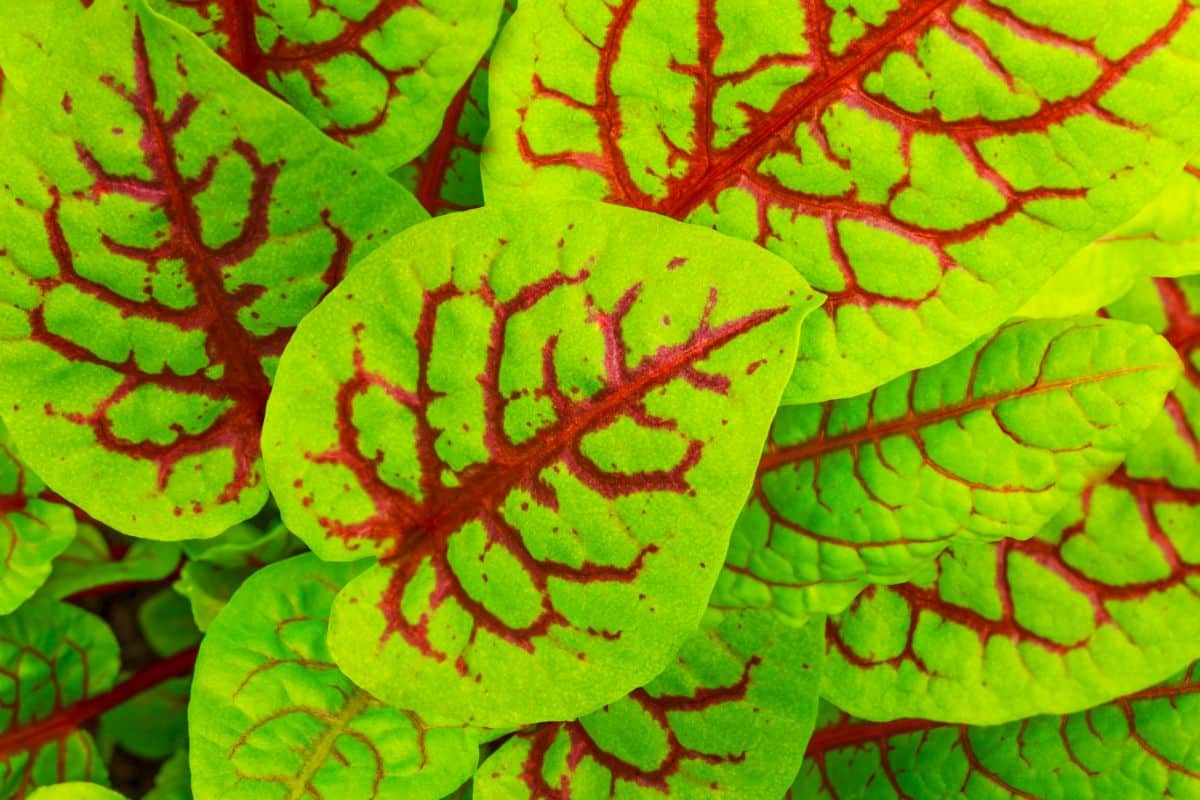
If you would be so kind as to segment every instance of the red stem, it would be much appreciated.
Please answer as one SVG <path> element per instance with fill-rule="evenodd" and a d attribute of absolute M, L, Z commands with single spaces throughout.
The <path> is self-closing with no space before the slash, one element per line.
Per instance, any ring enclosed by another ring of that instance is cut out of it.
<path fill-rule="evenodd" d="M 182 652 L 147 666 L 107 692 L 59 709 L 48 717 L 25 726 L 12 729 L 0 735 L 0 758 L 5 758 L 19 752 L 32 751 L 49 742 L 59 740 L 97 716 L 112 709 L 133 697 L 170 679 L 190 673 L 196 660 L 197 648 L 191 648 Z"/>

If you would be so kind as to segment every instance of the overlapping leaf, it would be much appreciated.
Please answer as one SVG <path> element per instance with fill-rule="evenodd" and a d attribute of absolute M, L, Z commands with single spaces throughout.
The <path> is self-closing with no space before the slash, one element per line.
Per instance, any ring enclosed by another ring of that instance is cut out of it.
<path fill-rule="evenodd" d="M 24 97 L 8 86 L 0 115 L 5 180 L 0 197 L 0 366 L 7 377 L 0 389 L 11 433 L 37 474 L 99 520 L 140 537 L 171 539 L 213 535 L 253 514 L 267 498 L 259 467 L 259 430 L 273 369 L 293 327 L 355 260 L 389 234 L 424 215 L 409 195 L 354 155 L 310 129 L 295 113 L 251 85 L 185 32 L 136 4 L 99 0 L 72 26 L 49 25 L 62 1 L 6 7 L 0 14 L 0 58 L 23 30 L 53 29 L 38 41 L 38 54 L 8 68 Z"/>
<path fill-rule="evenodd" d="M 164 762 L 155 778 L 153 786 L 141 800 L 193 800 L 190 773 L 188 767 L 188 754 L 186 750 L 181 750 Z"/>
<path fill-rule="evenodd" d="M 989 724 L 1043 712 L 1070 713 L 1153 684 L 1200 657 L 1200 445 L 1200 375 L 1196 349 L 1200 342 L 1200 277 L 1179 280 L 1157 279 L 1109 310 L 1113 316 L 1154 324 L 1178 350 L 1188 368 L 1140 443 L 1112 476 L 1090 487 L 1032 540 L 991 545 L 958 544 L 939 559 L 933 573 L 909 584 L 869 591 L 843 617 L 831 620 L 826 696 L 850 712 L 881 717 L 915 716 Z"/>
<path fill-rule="evenodd" d="M 643 685 L 662 670 L 702 614 L 763 437 L 790 368 L 800 321 L 817 300 L 788 265 L 757 247 L 629 209 L 576 201 L 487 208 L 432 220 L 394 239 L 305 320 L 282 362 L 264 433 L 269 478 L 289 527 L 325 559 L 377 555 L 382 563 L 350 583 L 333 608 L 330 643 L 337 663 L 358 683 L 396 706 L 494 728 L 575 717 Z M 754 267 L 765 279 L 748 284 L 738 276 L 741 267 Z"/>
<path fill-rule="evenodd" d="M 1076 251 L 1132 216 L 1188 158 L 1200 129 L 1193 103 L 1200 85 L 1200 15 L 1191 0 L 1112 0 L 1097 14 L 1092 0 L 1062 0 L 1052 3 L 940 0 L 858 3 L 830 0 L 767 4 L 754 0 L 533 0 L 523 4 L 505 31 L 492 70 L 492 130 L 483 162 L 488 199 L 528 191 L 579 194 L 664 213 L 756 242 L 787 258 L 830 301 L 807 327 L 786 402 L 811 402 L 859 394 L 905 372 L 939 361 L 1005 320 Z"/>
<path fill-rule="evenodd" d="M 14 800 L 24 800 L 36 787 L 68 781 L 107 781 L 107 771 L 90 734 L 71 722 L 76 704 L 110 689 L 118 673 L 119 651 L 116 639 L 103 621 L 77 608 L 52 601 L 37 600 L 26 604 L 14 614 L 0 617 L 0 796 Z"/>
<path fill-rule="evenodd" d="M 123 795 L 98 784 L 83 782 L 69 782 L 41 788 L 31 795 L 30 800 L 128 800 Z"/>
<path fill-rule="evenodd" d="M 1018 316 L 1035 317 L 1052 317 L 1090 313 L 1120 298 L 1132 289 L 1140 277 L 1181 277 L 1200 271 L 1200 165 L 1194 158 L 1192 164 L 1172 181 L 1161 195 L 1125 225 L 1082 250 L 1061 270 L 1018 312 Z"/>
<path fill-rule="evenodd" d="M 360 151 L 382 169 L 390 171 L 418 155 L 434 139 L 446 113 L 454 113 L 459 92 L 494 36 L 503 0 L 276 0 L 270 3 L 247 0 L 154 0 L 155 6 L 196 33 L 248 77 L 282 97 L 333 138 Z"/>
<path fill-rule="evenodd" d="M 467 780 L 476 766 L 479 734 L 466 728 L 433 726 L 411 712 L 387 707 L 356 686 L 332 664 L 325 642 L 330 607 L 337 592 L 363 566 L 325 563 L 307 554 L 271 566 L 250 578 L 211 627 L 198 658 L 190 715 L 191 763 L 196 800 L 320 796 L 367 800 L 404 798 L 436 800 Z"/>
<path fill-rule="evenodd" d="M 110 545 L 104 534 L 94 525 L 87 521 L 78 523 L 75 537 L 62 553 L 54 560 L 52 570 L 41 591 L 41 595 L 61 599 L 85 592 L 126 588 L 132 585 L 150 583 L 168 578 L 179 565 L 181 549 L 178 543 L 125 538 L 119 539 L 116 545 Z"/>
<path fill-rule="evenodd" d="M 31 596 L 46 582 L 52 572 L 52 561 L 72 543 L 76 532 L 76 519 L 71 507 L 43 497 L 45 486 L 20 460 L 4 429 L 0 425 L 0 614 L 10 613 Z"/>
<path fill-rule="evenodd" d="M 1195 666 L 1167 682 L 1088 711 L 1067 716 L 1040 716 L 997 727 L 971 727 L 914 720 L 874 723 L 848 717 L 827 706 L 810 744 L 805 764 L 789 796 L 790 800 L 987 800 L 998 798 L 1045 800 L 1084 798 L 1138 800 L 1194 797 L 1200 787 L 1200 677 Z"/>
<path fill-rule="evenodd" d="M 393 176 L 409 189 L 430 214 L 435 215 L 479 207 L 484 203 L 480 171 L 480 156 L 484 139 L 488 129 L 488 87 L 489 51 L 468 82 L 457 93 L 448 108 L 437 136 L 422 155 L 394 172 Z M 501 15 L 501 29 L 515 9 L 517 0 L 505 0 Z"/>
<path fill-rule="evenodd" d="M 864 396 L 814 405 L 781 408 L 759 467 L 751 499 L 735 527 L 726 564 L 714 598 L 718 604 L 774 607 L 793 616 L 843 610 L 865 583 L 899 583 L 913 576 L 956 539 L 1030 538 L 1090 482 L 1111 473 L 1154 418 L 1178 374 L 1178 361 L 1167 342 L 1140 326 L 1082 318 L 1062 321 L 1027 321 L 1008 325 L 947 361 L 896 380 Z"/>
<path fill-rule="evenodd" d="M 770 612 L 754 611 L 717 615 L 687 641 L 668 670 L 645 687 L 578 720 L 550 723 L 510 739 L 478 769 L 473 797 L 479 800 L 587 800 L 600 797 L 639 798 L 764 798 L 781 796 L 795 774 L 814 721 L 823 642 L 819 624 L 800 629 L 787 626 Z"/>

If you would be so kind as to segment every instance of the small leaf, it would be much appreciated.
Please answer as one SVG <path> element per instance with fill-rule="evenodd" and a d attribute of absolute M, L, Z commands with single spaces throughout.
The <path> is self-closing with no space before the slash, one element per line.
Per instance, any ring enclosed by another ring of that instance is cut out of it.
<path fill-rule="evenodd" d="M 1181 277 L 1200 271 L 1200 161 L 1190 166 L 1171 181 L 1161 195 L 1125 225 L 1082 250 L 1019 310 L 1017 317 L 1056 317 L 1077 314 L 1089 314 L 1120 298 L 1131 290 L 1140 277 Z"/>
<path fill-rule="evenodd" d="M 866 583 L 892 584 L 909 579 L 958 538 L 979 541 L 1031 537 L 1090 482 L 1110 474 L 1152 421 L 1178 375 L 1178 360 L 1167 342 L 1139 325 L 1084 319 L 1012 323 L 941 364 L 904 376 L 862 397 L 780 409 L 748 504 L 737 523 L 716 597 L 718 603 L 773 607 L 792 616 L 841 611 Z"/>
<path fill-rule="evenodd" d="M 993 798 L 1020 798 L 1024 800 L 1072 800 L 1079 798 L 1142 800 L 1194 797 L 1200 789 L 1200 677 L 1195 667 L 1163 684 L 1071 716 L 1039 716 L 997 727 L 972 727 L 917 720 L 870 722 L 840 714 L 832 706 L 823 706 L 819 728 L 810 741 L 805 765 L 788 796 L 791 800 L 866 800 L 870 798 L 899 798 L 903 800 L 983 800 Z"/>
<path fill-rule="evenodd" d="M 41 788 L 30 795 L 30 800 L 127 800 L 124 795 L 94 783 L 76 782 L 69 782 Z"/>
<path fill-rule="evenodd" d="M 1115 474 L 1090 486 L 1032 540 L 991 545 L 959 543 L 942 556 L 931 574 L 909 584 L 867 592 L 844 616 L 829 621 L 830 648 L 824 695 L 849 712 L 876 717 L 924 717 L 989 725 L 1039 713 L 1071 713 L 1158 682 L 1200 657 L 1200 554 L 1193 543 L 1200 526 L 1200 381 L 1196 333 L 1200 328 L 1200 278 L 1146 280 L 1135 294 L 1108 310 L 1112 316 L 1151 324 L 1174 345 L 1187 365 L 1185 377 L 1168 397 L 1143 438 Z"/>
<path fill-rule="evenodd" d="M 13 77 L 0 109 L 1 166 L 6 176 L 0 195 L 0 358 L 5 421 L 29 465 L 67 499 L 118 530 L 148 538 L 177 539 L 211 536 L 253 515 L 268 495 L 260 474 L 258 435 L 275 364 L 294 326 L 351 265 L 388 234 L 425 216 L 411 196 L 350 152 L 319 135 L 292 111 L 246 81 L 187 33 L 132 2 L 97 0 L 73 26 L 49 25 L 65 0 L 0 11 L 0 27 L 52 28 L 38 43 L 37 57 L 4 66 Z M 8 39 L 0 34 L 0 58 L 6 58 Z"/>
<path fill-rule="evenodd" d="M 323 559 L 379 557 L 381 563 L 354 580 L 334 603 L 330 649 L 350 678 L 393 705 L 484 727 L 508 727 L 576 716 L 623 695 L 659 674 L 703 612 L 766 428 L 792 364 L 799 323 L 817 300 L 788 265 L 757 247 L 629 209 L 579 201 L 477 210 L 435 219 L 397 238 L 356 272 L 304 322 L 283 360 L 263 435 L 269 479 L 288 525 Z M 747 283 L 738 273 L 747 267 L 765 278 Z"/>
<path fill-rule="evenodd" d="M 477 800 L 589 800 L 600 797 L 641 798 L 681 797 L 778 798 L 794 777 L 815 718 L 822 643 L 821 626 L 814 624 L 801 629 L 788 626 L 770 612 L 750 611 L 713 616 L 701 631 L 690 637 L 665 673 L 643 688 L 577 720 L 546 724 L 510 739 L 478 769 L 473 796 Z"/>
<path fill-rule="evenodd" d="M 169 588 L 158 592 L 143 601 L 138 609 L 138 620 L 143 636 L 154 652 L 163 657 L 174 655 L 200 643 L 201 633 L 194 624 L 188 599 Z"/>
<path fill-rule="evenodd" d="M 408 188 L 432 216 L 480 207 L 484 202 L 480 171 L 480 156 L 488 125 L 488 87 L 489 51 L 466 84 L 458 91 L 448 108 L 437 136 L 422 155 L 391 173 L 392 177 Z M 505 0 L 500 22 L 501 30 L 515 9 L 516 0 Z"/>
<path fill-rule="evenodd" d="M 181 749 L 164 762 L 155 778 L 154 785 L 145 796 L 141 800 L 192 800 L 190 773 L 188 767 L 188 754 L 186 750 Z"/>
<path fill-rule="evenodd" d="M 41 591 L 42 595 L 57 599 L 64 599 L 77 594 L 105 587 L 115 587 L 151 583 L 168 578 L 180 562 L 180 544 L 121 537 L 118 546 L 110 546 L 103 533 L 91 523 L 80 522 L 74 539 L 54 562 L 52 571 Z"/>
<path fill-rule="evenodd" d="M 418 155 L 432 141 L 456 91 L 465 83 L 495 33 L 502 0 L 332 0 L 312 6 L 308 0 L 250 4 L 239 0 L 155 0 L 155 6 L 199 35 L 245 75 L 285 99 L 331 137 L 358 150 L 387 171 Z"/>
<path fill-rule="evenodd" d="M 117 745 L 138 758 L 153 760 L 166 758 L 187 744 L 187 710 L 191 679 L 187 676 L 167 681 L 139 694 L 101 716 L 98 736 L 102 749 Z"/>
<path fill-rule="evenodd" d="M 36 592 L 50 578 L 53 560 L 69 547 L 76 534 L 76 521 L 72 508 L 44 497 L 45 484 L 21 462 L 4 428 L 0 425 L 0 553 L 4 554 L 0 566 L 0 614 L 11 613 Z"/>
<path fill-rule="evenodd" d="M 1200 89 L 1200 12 L 1190 0 L 1109 0 L 1097 15 L 1094 0 L 977 3 L 972 0 L 774 3 L 745 0 L 528 0 L 509 22 L 491 71 L 492 126 L 482 165 L 489 203 L 528 193 L 584 196 L 650 210 L 758 243 L 787 259 L 829 300 L 804 329 L 799 361 L 784 402 L 807 403 L 860 394 L 903 373 L 941 361 L 1011 316 L 1075 252 L 1125 221 L 1150 200 L 1200 143 L 1200 117 L 1193 112 Z"/>
<path fill-rule="evenodd" d="M 209 629 L 197 662 L 190 713 L 191 769 L 196 800 L 318 796 L 367 800 L 440 798 L 465 781 L 473 772 L 478 756 L 478 734 L 465 728 L 433 726 L 409 711 L 387 707 L 357 687 L 332 664 L 325 642 L 329 606 L 344 582 L 364 567 L 360 564 L 328 564 L 308 554 L 269 566 L 249 579 Z"/>
<path fill-rule="evenodd" d="M 97 696 L 112 687 L 119 667 L 119 648 L 114 635 L 99 618 L 72 606 L 48 600 L 33 600 L 13 614 L 0 617 L 0 695 L 7 699 L 0 706 L 0 796 L 12 800 L 24 800 L 34 788 L 66 781 L 107 781 L 106 769 L 90 734 L 72 722 L 75 704 Z"/>

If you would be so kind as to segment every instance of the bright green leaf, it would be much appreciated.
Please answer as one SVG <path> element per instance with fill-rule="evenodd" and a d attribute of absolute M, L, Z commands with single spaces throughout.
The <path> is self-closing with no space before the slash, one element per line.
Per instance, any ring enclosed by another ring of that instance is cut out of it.
<path fill-rule="evenodd" d="M 1140 326 L 1082 318 L 1062 321 L 1027 321 L 1009 325 L 942 363 L 902 377 L 864 396 L 815 405 L 783 407 L 777 415 L 750 500 L 737 523 L 716 598 L 732 605 L 771 606 L 795 616 L 843 610 L 864 584 L 907 581 L 957 538 L 991 542 L 1005 537 L 1028 539 L 1090 482 L 1112 471 L 1151 423 L 1179 373 L 1178 361 L 1167 342 Z"/>
<path fill-rule="evenodd" d="M 125 796 L 102 786 L 93 783 L 77 782 L 69 782 L 41 788 L 30 795 L 30 800 L 127 800 Z"/>
<path fill-rule="evenodd" d="M 76 536 L 63 552 L 55 559 L 51 573 L 41 591 L 42 595 L 62 600 L 73 595 L 102 587 L 152 582 L 167 578 L 178 565 L 180 558 L 180 544 L 121 537 L 119 547 L 111 546 L 101 531 L 92 524 L 80 522 L 77 527 Z"/>
<path fill-rule="evenodd" d="M 169 588 L 158 592 L 143 601 L 138 609 L 138 620 L 143 636 L 154 652 L 161 656 L 171 656 L 199 643 L 201 634 L 194 622 L 188 598 Z"/>
<path fill-rule="evenodd" d="M 576 201 L 489 208 L 435 219 L 394 239 L 306 319 L 284 357 L 263 434 L 269 478 L 288 526 L 324 559 L 378 556 L 382 562 L 351 582 L 333 607 L 330 644 L 337 662 L 356 682 L 396 706 L 485 727 L 508 727 L 576 716 L 623 695 L 657 675 L 700 619 L 723 556 L 733 516 L 749 485 L 754 461 L 791 366 L 800 321 L 817 300 L 788 265 L 759 248 L 633 210 Z M 750 267 L 765 279 L 746 283 L 738 273 Z"/>
<path fill-rule="evenodd" d="M 66 0 L 5 7 L 0 13 L 0 56 L 10 77 L 0 109 L 1 166 L 6 176 L 0 195 L 0 364 L 5 420 L 27 463 L 62 495 L 108 525 L 139 536 L 164 540 L 211 536 L 252 515 L 268 496 L 260 474 L 259 429 L 274 367 L 292 329 L 351 264 L 389 234 L 425 216 L 411 196 L 353 154 L 312 130 L 297 114 L 244 80 L 193 37 L 134 2 L 97 0 L 75 25 L 49 25 Z M 48 28 L 34 56 L 9 62 L 10 33 L 21 39 L 22 25 L 34 32 Z"/>
<path fill-rule="evenodd" d="M 364 567 L 360 564 L 328 564 L 308 554 L 267 567 L 248 580 L 209 629 L 197 661 L 190 712 L 191 769 L 196 800 L 252 800 L 308 796 L 370 800 L 439 798 L 468 779 L 478 760 L 478 734 L 462 727 L 436 727 L 408 711 L 390 708 L 355 686 L 331 661 L 325 642 L 329 608 L 344 583 Z"/>
<path fill-rule="evenodd" d="M 769 798 L 778 797 L 790 783 L 801 761 L 804 745 L 814 724 L 823 640 L 819 623 L 795 629 L 770 612 L 751 611 L 717 615 L 688 639 L 667 671 L 645 687 L 575 721 L 547 724 L 508 740 L 478 770 L 473 796 L 477 800 L 590 800 L 594 798 Z"/>
<path fill-rule="evenodd" d="M 857 395 L 903 373 L 943 360 L 1012 315 L 1075 252 L 1134 216 L 1200 143 L 1200 12 L 1190 0 L 1108 0 L 1098 12 L 1094 0 L 978 4 L 969 0 L 895 3 L 765 3 L 760 0 L 531 0 L 523 2 L 501 38 L 491 70 L 492 126 L 483 162 L 485 192 L 490 202 L 528 193 L 584 196 L 647 209 L 759 243 L 788 260 L 830 300 L 805 328 L 797 366 L 784 400 L 794 404 Z"/>

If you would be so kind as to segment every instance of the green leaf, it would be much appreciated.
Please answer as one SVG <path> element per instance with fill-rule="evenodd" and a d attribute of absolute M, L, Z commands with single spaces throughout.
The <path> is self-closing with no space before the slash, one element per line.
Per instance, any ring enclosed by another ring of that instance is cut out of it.
<path fill-rule="evenodd" d="M 636 211 L 580 201 L 487 208 L 436 219 L 399 236 L 360 268 L 304 322 L 283 360 L 263 434 L 269 477 L 287 524 L 323 559 L 346 559 L 375 554 L 381 561 L 342 591 L 331 615 L 331 650 L 350 678 L 392 705 L 485 727 L 513 727 L 548 719 L 569 719 L 623 695 L 657 675 L 701 617 L 769 420 L 791 368 L 800 321 L 817 300 L 788 265 L 759 248 Z M 738 272 L 750 267 L 765 279 L 746 283 Z"/>
<path fill-rule="evenodd" d="M 667 671 L 645 687 L 576 720 L 546 724 L 509 740 L 478 769 L 473 797 L 477 800 L 563 800 L 607 797 L 634 798 L 779 798 L 794 777 L 815 719 L 822 644 L 821 626 L 814 624 L 802 629 L 786 625 L 772 612 L 750 611 L 717 616 L 687 640 Z"/>
<path fill-rule="evenodd" d="M 98 736 L 102 749 L 117 745 L 138 758 L 153 760 L 166 758 L 187 744 L 187 711 L 191 679 L 187 676 L 169 680 L 137 695 L 101 716 Z"/>
<path fill-rule="evenodd" d="M 423 154 L 393 172 L 392 177 L 408 188 L 431 215 L 436 215 L 480 207 L 484 202 L 480 171 L 480 156 L 488 125 L 488 85 L 489 51 L 466 84 L 457 93 L 447 109 L 437 136 Z M 516 0 L 505 0 L 501 13 L 501 30 L 515 9 Z"/>
<path fill-rule="evenodd" d="M 852 718 L 824 705 L 817 731 L 810 742 L 805 764 L 788 797 L 792 800 L 859 800 L 891 798 L 898 800 L 991 800 L 995 798 L 1020 798 L 1024 800 L 1071 800 L 1078 798 L 1145 800 L 1195 797 L 1200 787 L 1200 675 L 1195 667 L 1169 681 L 1091 710 L 1066 716 L 1040 716 L 997 727 L 971 727 L 916 720 L 875 723 Z"/>
<path fill-rule="evenodd" d="M 42 788 L 36 791 L 30 796 L 30 800 L 127 800 L 125 796 L 97 784 L 82 782 L 70 782 Z"/>
<path fill-rule="evenodd" d="M 155 6 L 196 33 L 248 77 L 282 97 L 333 138 L 358 150 L 382 169 L 390 170 L 417 156 L 433 140 L 456 91 L 465 83 L 494 36 L 503 0 L 422 0 L 418 2 L 385 0 L 327 0 L 316 5 L 307 0 L 280 0 L 268 3 L 246 3 L 228 0 L 154 0 Z"/>
<path fill-rule="evenodd" d="M 12 800 L 23 800 L 34 788 L 66 781 L 107 781 L 106 768 L 89 733 L 72 723 L 73 705 L 105 692 L 113 685 L 119 667 L 119 648 L 114 635 L 99 618 L 72 606 L 48 600 L 33 600 L 14 613 L 0 618 L 0 697 L 6 698 L 0 706 L 0 796 Z"/>
<path fill-rule="evenodd" d="M 198 644 L 202 636 L 193 620 L 189 600 L 169 587 L 158 592 L 143 601 L 138 609 L 138 620 L 143 636 L 154 652 L 163 657 L 174 655 Z"/>
<path fill-rule="evenodd" d="M 1093 0 L 1037 2 L 845 2 L 765 4 L 758 0 L 529 0 L 508 24 L 491 71 L 492 126 L 482 168 L 489 202 L 525 193 L 579 195 L 651 210 L 759 243 L 790 261 L 829 301 L 805 328 L 798 363 L 784 402 L 813 402 L 859 394 L 901 374 L 942 360 L 1007 319 L 1075 252 L 1127 220 L 1181 167 L 1200 141 L 1200 14 L 1190 0 L 1109 0 L 1098 15 Z"/>
<path fill-rule="evenodd" d="M 75 537 L 63 552 L 55 559 L 51 573 L 41 591 L 42 595 L 58 599 L 64 599 L 73 595 L 102 587 L 115 587 L 159 581 L 166 578 L 174 571 L 180 560 L 180 544 L 122 537 L 119 546 L 111 546 L 101 531 L 92 524 L 80 522 Z"/>
<path fill-rule="evenodd" d="M 1157 279 L 1108 311 L 1112 316 L 1151 324 L 1176 346 L 1188 369 L 1124 464 L 1106 480 L 1096 481 L 1032 540 L 989 545 L 958 543 L 938 560 L 934 571 L 909 584 L 867 593 L 842 617 L 831 621 L 825 696 L 849 712 L 876 718 L 910 716 L 989 724 L 1041 713 L 1071 713 L 1163 680 L 1200 656 L 1200 555 L 1195 538 L 1200 528 L 1200 387 L 1196 331 L 1200 329 L 1200 277 L 1179 280 Z"/>
<path fill-rule="evenodd" d="M 11 613 L 36 592 L 50 577 L 53 560 L 69 547 L 76 533 L 76 520 L 72 508 L 44 497 L 45 484 L 21 462 L 4 428 L 0 425 L 0 554 L 0 614 Z"/>
<path fill-rule="evenodd" d="M 331 661 L 325 642 L 329 608 L 342 585 L 363 568 L 363 564 L 328 564 L 306 554 L 268 567 L 251 577 L 209 629 L 197 662 L 190 713 L 191 767 L 197 800 L 321 796 L 370 800 L 397 797 L 415 800 L 440 798 L 465 781 L 474 770 L 478 755 L 478 734 L 466 728 L 434 726 L 409 711 L 390 708 L 355 686 Z"/>
<path fill-rule="evenodd" d="M 725 569 L 716 589 L 716 603 L 773 607 L 791 616 L 841 611 L 865 584 L 907 581 L 955 540 L 1029 539 L 1090 482 L 1110 473 L 1153 421 L 1180 368 L 1169 344 L 1142 326 L 1083 318 L 1012 323 L 944 362 L 898 379 L 864 396 L 815 405 L 783 407 L 777 415 L 750 500 L 735 527 Z"/>
<path fill-rule="evenodd" d="M 1061 270 L 1018 312 L 1018 316 L 1049 317 L 1090 313 L 1119 299 L 1133 288 L 1139 277 L 1179 277 L 1200 272 L 1200 184 L 1200 163 L 1194 163 L 1168 184 L 1166 189 L 1158 198 L 1122 227 L 1085 248 Z"/>
<path fill-rule="evenodd" d="M 190 773 L 188 767 L 188 751 L 181 749 L 164 762 L 155 779 L 154 785 L 141 800 L 192 800 Z"/>
<path fill-rule="evenodd" d="M 0 28 L 53 29 L 38 41 L 38 57 L 10 63 L 7 35 L 0 35 L 0 56 L 12 78 L 0 107 L 1 167 L 6 175 L 0 199 L 0 363 L 5 421 L 29 465 L 62 495 L 108 525 L 148 539 L 209 537 L 254 514 L 268 496 L 260 471 L 258 434 L 274 367 L 293 327 L 350 266 L 390 233 L 425 216 L 410 195 L 353 154 L 322 137 L 291 110 L 244 80 L 186 32 L 132 2 L 98 0 L 73 26 L 49 25 L 65 0 L 17 6 L 0 12 Z"/>

